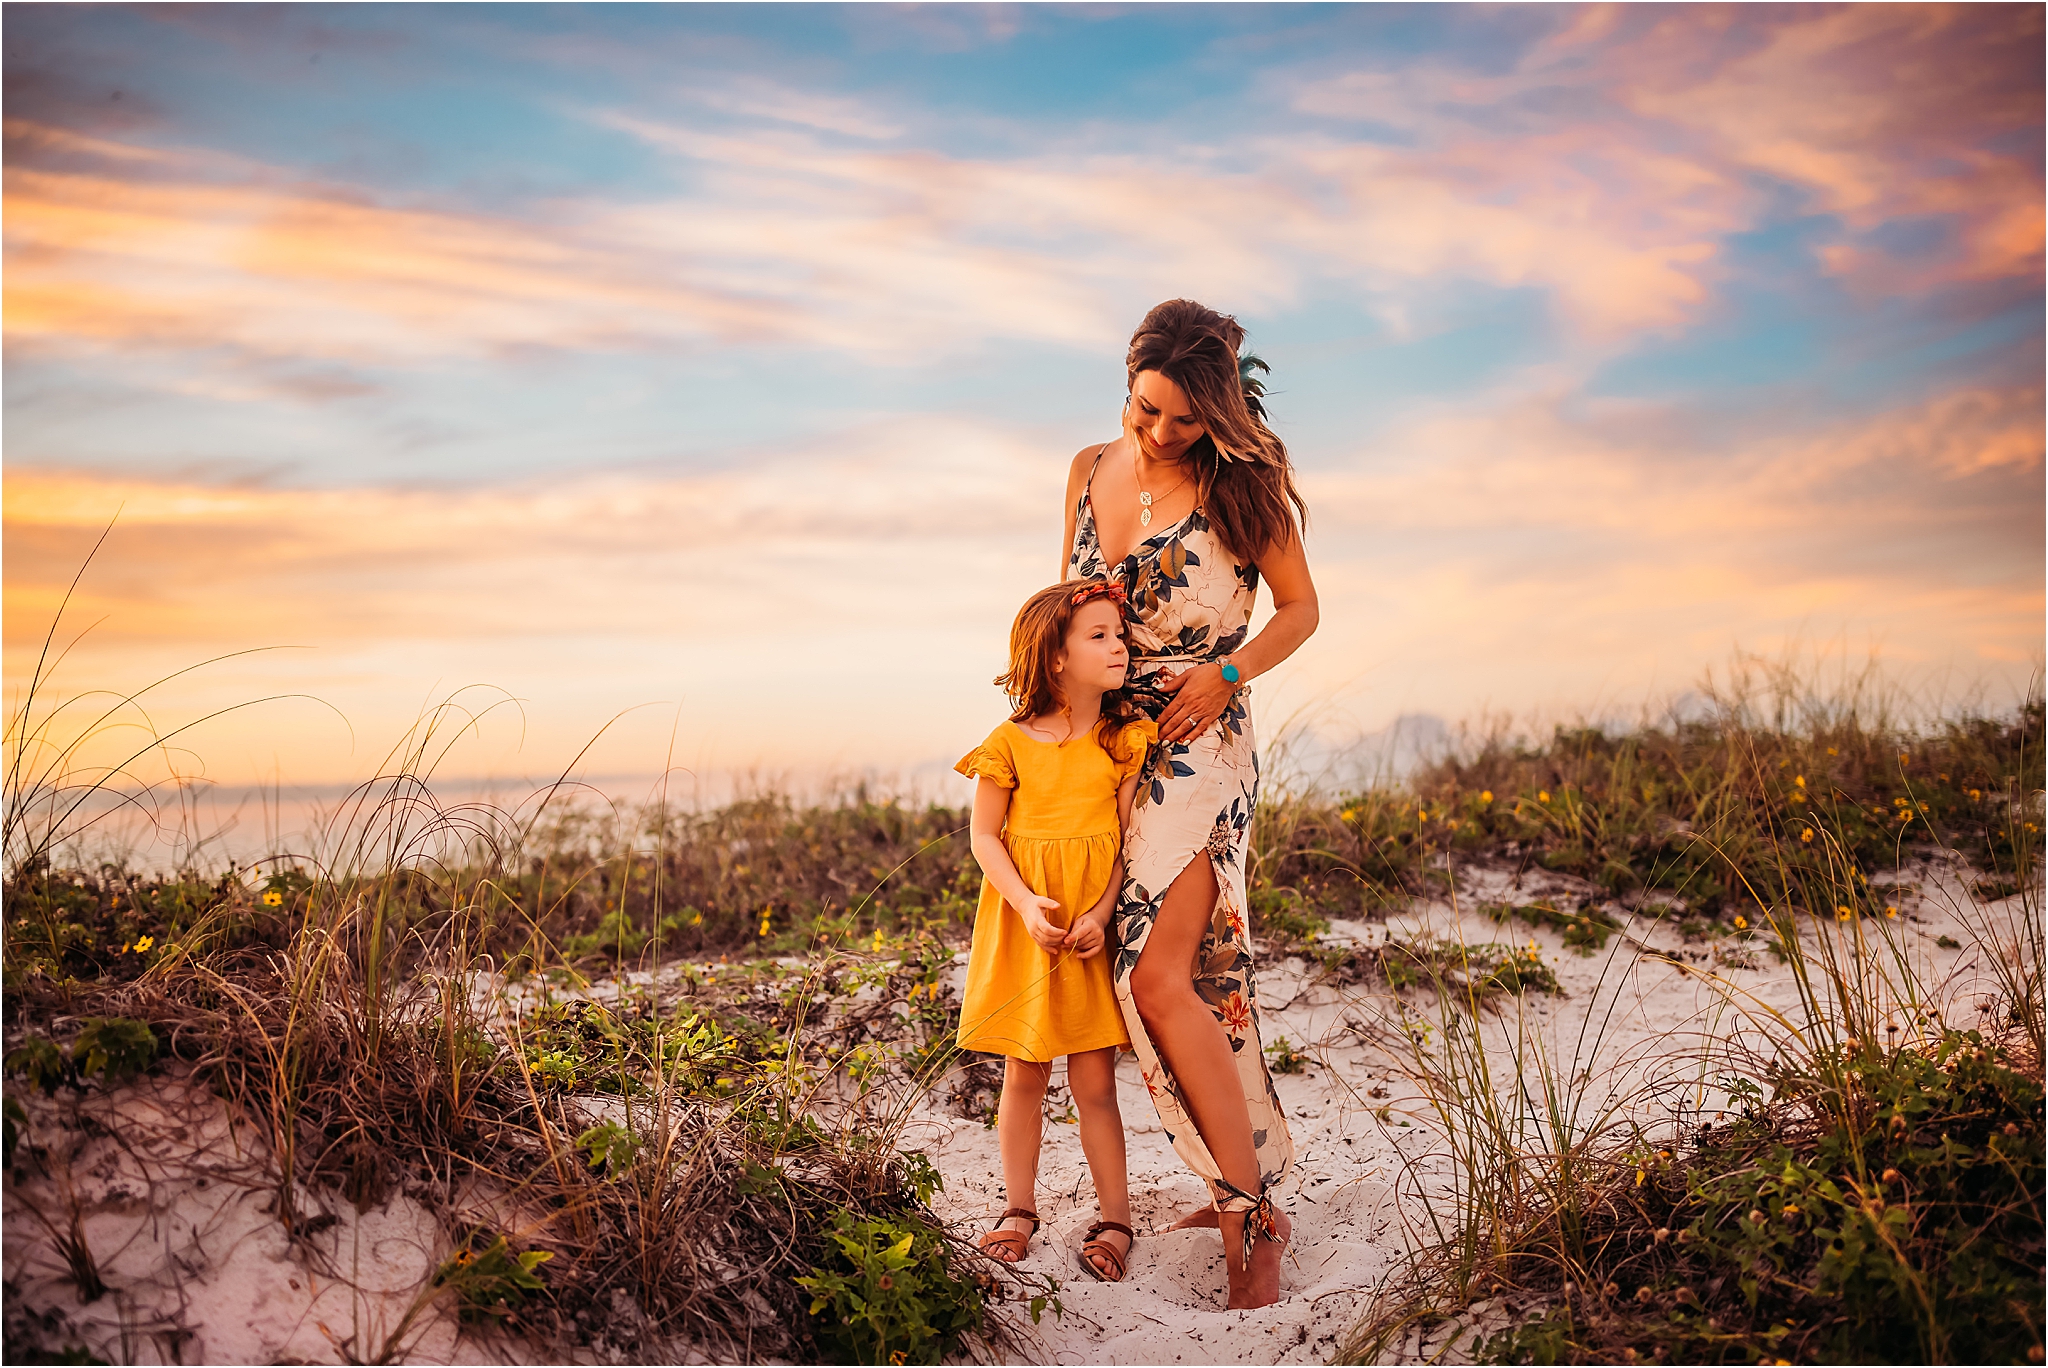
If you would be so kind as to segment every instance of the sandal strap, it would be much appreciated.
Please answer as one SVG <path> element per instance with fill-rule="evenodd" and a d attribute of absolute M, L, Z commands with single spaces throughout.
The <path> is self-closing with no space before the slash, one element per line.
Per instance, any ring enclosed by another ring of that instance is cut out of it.
<path fill-rule="evenodd" d="M 997 1220 L 997 1226 L 1013 1218 L 1024 1218 L 1032 1221 L 1033 1233 L 1037 1231 L 1040 1225 L 1040 1219 L 1037 1213 L 1022 1208 L 1010 1207 Z"/>
<path fill-rule="evenodd" d="M 1127 1251 L 1120 1251 L 1098 1236 L 1102 1231 L 1111 1229 L 1125 1233 L 1135 1245 L 1135 1237 L 1127 1227 L 1117 1223 L 1103 1222 L 1090 1229 L 1081 1250 L 1084 1261 L 1089 1261 L 1090 1270 L 1099 1279 L 1115 1282 L 1121 1281 L 1127 1270 Z M 1108 1269 L 1096 1268 L 1089 1259 L 1090 1254 L 1099 1256 L 1110 1265 Z"/>
<path fill-rule="evenodd" d="M 1122 1234 L 1135 1243 L 1135 1232 L 1127 1225 L 1106 1220 L 1097 1222 L 1084 1233 L 1084 1241 L 1092 1241 L 1106 1231 L 1114 1231 Z"/>

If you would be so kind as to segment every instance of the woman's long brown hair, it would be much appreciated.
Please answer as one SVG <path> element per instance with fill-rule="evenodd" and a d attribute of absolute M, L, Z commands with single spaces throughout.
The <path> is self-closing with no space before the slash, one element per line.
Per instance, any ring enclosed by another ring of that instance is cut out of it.
<path fill-rule="evenodd" d="M 1266 425 L 1262 385 L 1250 371 L 1268 369 L 1256 356 L 1239 357 L 1245 330 L 1233 319 L 1190 300 L 1176 299 L 1155 306 L 1133 334 L 1126 360 L 1130 381 L 1143 371 L 1157 371 L 1180 387 L 1205 432 L 1183 459 L 1193 463 L 1202 508 L 1221 541 L 1239 558 L 1253 564 L 1270 548 L 1288 544 L 1307 521 L 1307 509 L 1296 485 L 1284 442 Z"/>
<path fill-rule="evenodd" d="M 1005 690 L 1015 708 L 1009 720 L 1020 723 L 1032 717 L 1066 712 L 1067 702 L 1057 686 L 1053 663 L 1061 648 L 1078 607 L 1073 602 L 1076 595 L 1092 586 L 1107 585 L 1106 579 L 1075 579 L 1037 591 L 1024 604 L 1014 621 L 1010 637 L 1009 670 L 993 681 Z M 1096 740 L 1117 759 L 1125 759 L 1118 742 L 1123 726 L 1144 716 L 1126 688 L 1104 692 Z"/>

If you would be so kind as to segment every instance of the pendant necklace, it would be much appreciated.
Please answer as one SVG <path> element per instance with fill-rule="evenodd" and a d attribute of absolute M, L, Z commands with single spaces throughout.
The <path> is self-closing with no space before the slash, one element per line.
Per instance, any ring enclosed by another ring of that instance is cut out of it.
<path fill-rule="evenodd" d="M 1139 520 L 1141 528 L 1149 527 L 1152 517 L 1152 507 L 1155 501 L 1154 496 L 1143 488 L 1143 482 L 1140 476 L 1138 463 L 1139 445 L 1134 436 L 1132 445 L 1134 482 L 1138 487 L 1140 509 Z M 1164 497 L 1169 497 L 1187 482 L 1187 476 L 1184 470 L 1180 478 Z"/>

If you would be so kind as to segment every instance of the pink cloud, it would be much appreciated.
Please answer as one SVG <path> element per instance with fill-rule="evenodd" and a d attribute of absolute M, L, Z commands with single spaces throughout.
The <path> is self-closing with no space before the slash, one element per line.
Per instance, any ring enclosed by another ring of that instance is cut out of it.
<path fill-rule="evenodd" d="M 1933 100 L 1924 69 L 1982 48 L 1988 22 L 1877 7 L 1743 22 L 1744 43 L 1705 41 L 1734 21 L 1685 9 L 1633 27 L 1589 12 L 1508 74 L 1478 75 L 1439 65 L 1343 74 L 1301 87 L 1302 110 L 1399 124 L 1416 137 L 1406 148 L 1309 135 L 1252 146 L 1257 171 L 1224 170 L 1199 149 L 1163 178 L 1156 155 L 968 159 L 918 149 L 847 151 L 799 130 L 812 127 L 879 139 L 898 130 L 858 103 L 797 96 L 771 84 L 717 89 L 705 97 L 788 128 L 720 135 L 613 113 L 601 119 L 691 162 L 701 189 L 686 199 L 555 204 L 518 220 L 446 209 L 386 207 L 353 186 L 312 184 L 200 152 L 166 153 L 16 123 L 14 137 L 42 151 L 7 173 L 7 325 L 12 346 L 65 342 L 233 345 L 259 352 L 369 360 L 515 347 L 639 347 L 753 339 L 804 341 L 886 360 L 998 336 L 1095 346 L 1125 323 L 1132 300 L 1195 291 L 1253 310 L 1283 306 L 1340 279 L 1398 309 L 1401 297 L 1456 277 L 1547 291 L 1564 317 L 1596 340 L 1682 325 L 1709 304 L 1725 236 L 1756 225 L 1766 208 L 1759 173 L 1799 183 L 1848 226 L 1824 256 L 1829 268 L 1895 291 L 2038 271 L 2041 225 L 2038 170 L 1982 146 L 2027 111 L 2005 82 L 1964 78 L 1954 109 Z M 1876 231 L 1917 214 L 1954 220 L 1951 248 L 1899 269 Z M 1538 119 L 1527 106 L 1562 87 L 1593 93 L 1606 105 Z M 1889 77 L 1917 43 L 1931 48 L 1904 86 Z"/>
<path fill-rule="evenodd" d="M 1430 61 L 1392 71 L 1353 71 L 1302 85 L 1293 100 L 1305 112 L 1384 124 L 1410 132 L 1418 146 L 1396 155 L 1426 173 L 1445 165 L 1466 166 L 1489 196 L 1548 222 L 1574 201 L 1613 238 L 1625 238 L 1630 224 L 1643 246 L 1662 245 L 1670 272 L 1701 280 L 1699 257 L 1670 249 L 1748 226 L 1759 212 L 1758 176 L 1789 183 L 1805 193 L 1813 210 L 1838 216 L 1846 235 L 1822 250 L 1825 267 L 1878 294 L 1918 294 L 1956 282 L 2039 277 L 2044 220 L 2038 151 L 2000 150 L 2001 142 L 2042 127 L 2041 11 L 2017 6 L 1853 5 L 1826 9 L 1666 7 L 1628 12 L 1602 7 L 1584 10 L 1507 72 L 1481 73 Z M 1906 255 L 1884 249 L 1875 235 L 1889 224 L 1931 216 L 1954 220 L 1947 250 Z M 1683 290 L 1666 295 L 1683 307 Z"/>

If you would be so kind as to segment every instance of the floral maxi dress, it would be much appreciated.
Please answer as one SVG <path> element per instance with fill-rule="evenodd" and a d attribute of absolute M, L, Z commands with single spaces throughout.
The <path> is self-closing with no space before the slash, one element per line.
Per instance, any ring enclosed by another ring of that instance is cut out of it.
<path fill-rule="evenodd" d="M 1185 1162 L 1208 1182 L 1217 1211 L 1252 1211 L 1254 1224 L 1270 1233 L 1272 1210 L 1263 1190 L 1283 1180 L 1293 1164 L 1294 1145 L 1263 1057 L 1246 914 L 1245 859 L 1258 788 L 1259 764 L 1243 689 L 1207 733 L 1186 741 L 1161 741 L 1147 757 L 1124 842 L 1126 873 L 1114 922 L 1114 987 L 1146 1084 L 1169 1140 Z M 1121 563 L 1107 567 L 1098 539 L 1090 491 L 1083 489 L 1067 578 L 1104 577 L 1123 586 L 1135 621 L 1130 627 L 1131 689 L 1154 722 L 1172 697 L 1151 683 L 1164 668 L 1176 672 L 1232 652 L 1246 640 L 1258 582 L 1256 566 L 1239 564 L 1228 554 L 1199 507 L 1179 523 L 1139 543 Z M 1219 897 L 1197 958 L 1194 982 L 1230 1041 L 1249 1114 L 1263 1191 L 1245 1194 L 1226 1181 L 1183 1104 L 1180 1088 L 1147 1034 L 1131 995 L 1130 980 L 1170 885 L 1194 860 L 1205 856 L 1212 862 Z"/>

